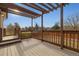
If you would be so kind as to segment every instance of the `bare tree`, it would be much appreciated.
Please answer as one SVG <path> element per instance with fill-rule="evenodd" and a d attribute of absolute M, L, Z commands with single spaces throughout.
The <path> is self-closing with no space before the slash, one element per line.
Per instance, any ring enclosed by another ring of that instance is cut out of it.
<path fill-rule="evenodd" d="M 79 15 L 76 14 L 76 15 L 71 16 L 66 19 L 64 25 L 66 28 L 67 29 L 68 28 L 76 30 L 78 30 L 79 28 L 78 24 L 79 26 Z"/>

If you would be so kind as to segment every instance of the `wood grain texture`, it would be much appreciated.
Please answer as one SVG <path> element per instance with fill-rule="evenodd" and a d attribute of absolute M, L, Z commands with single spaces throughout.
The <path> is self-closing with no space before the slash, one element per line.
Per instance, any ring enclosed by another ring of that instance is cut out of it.
<path fill-rule="evenodd" d="M 22 41 L 21 43 L 17 43 L 9 45 L 4 47 L 0 47 L 0 56 L 70 56 L 68 55 L 72 56 L 70 55 L 75 55 L 79 56 L 79 53 L 68 50 L 67 49 L 61 50 L 60 47 L 50 44 L 46 42 L 42 42 L 39 40 L 31 38 L 23 40 Z"/>

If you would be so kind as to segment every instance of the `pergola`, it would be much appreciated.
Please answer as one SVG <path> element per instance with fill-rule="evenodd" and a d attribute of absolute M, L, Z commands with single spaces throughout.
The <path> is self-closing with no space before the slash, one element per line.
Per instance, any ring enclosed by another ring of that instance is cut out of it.
<path fill-rule="evenodd" d="M 30 10 L 27 8 L 25 8 L 14 3 L 9 3 L 3 4 L 4 3 L 0 4 L 0 20 L 1 18 L 1 11 L 3 11 L 7 13 L 5 14 L 10 13 L 22 16 L 31 18 L 31 26 L 33 29 L 33 21 L 36 17 L 37 18 L 41 16 L 41 35 L 42 33 L 41 38 L 42 42 L 43 40 L 43 15 L 49 13 L 49 12 L 53 12 L 53 10 L 58 10 L 56 9 L 60 8 L 60 20 L 61 24 L 60 22 L 61 27 L 61 31 L 60 29 L 61 33 L 61 49 L 63 49 L 64 40 L 63 35 L 64 37 L 63 32 L 63 7 L 67 5 L 68 4 L 62 3 L 19 3 L 22 5 L 27 6 L 34 9 L 39 11 L 40 12 L 42 13 L 38 13 L 32 10 Z M 0 28 L 0 42 L 2 39 L 2 28 Z M 6 16 L 6 18 L 7 18 L 7 17 Z"/>

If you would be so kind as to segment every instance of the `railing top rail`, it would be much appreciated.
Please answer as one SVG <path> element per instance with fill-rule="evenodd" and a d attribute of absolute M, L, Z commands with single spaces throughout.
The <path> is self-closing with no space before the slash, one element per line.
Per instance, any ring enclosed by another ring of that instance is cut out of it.
<path fill-rule="evenodd" d="M 79 29 L 78 31 L 76 30 L 63 30 L 63 32 L 70 33 L 79 33 Z M 60 32 L 60 30 L 53 30 L 51 31 L 42 31 L 45 32 Z M 41 31 L 37 32 L 32 32 L 35 33 L 41 33 Z"/>
<path fill-rule="evenodd" d="M 68 32 L 79 32 L 79 30 L 63 30 L 65 33 L 65 31 Z M 46 32 L 60 32 L 60 30 L 52 30 L 50 31 L 43 31 Z"/>

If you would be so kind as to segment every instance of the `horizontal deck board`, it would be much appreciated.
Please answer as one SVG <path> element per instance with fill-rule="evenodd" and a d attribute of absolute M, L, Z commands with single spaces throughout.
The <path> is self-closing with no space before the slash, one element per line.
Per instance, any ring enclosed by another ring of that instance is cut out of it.
<path fill-rule="evenodd" d="M 79 53 L 65 49 L 63 50 L 60 49 L 60 47 L 50 44 L 46 42 L 40 42 L 42 41 L 35 39 L 32 38 L 23 40 L 22 41 L 21 43 L 17 43 L 13 44 L 3 47 L 1 45 L 0 50 L 0 56 L 66 56 L 69 55 L 67 56 L 72 55 L 78 55 L 79 57 Z"/>

